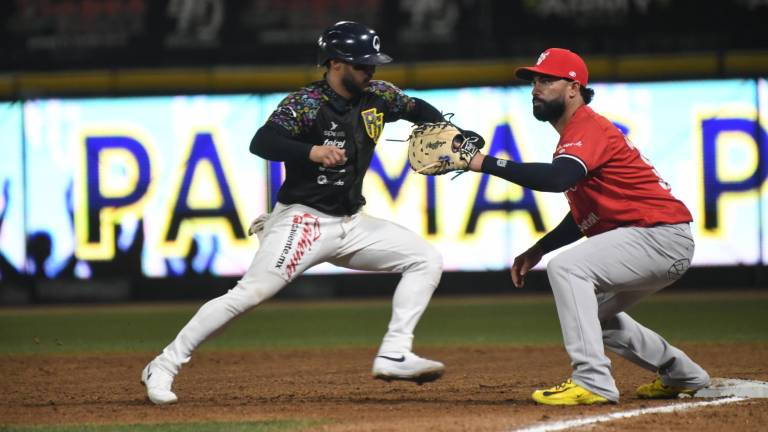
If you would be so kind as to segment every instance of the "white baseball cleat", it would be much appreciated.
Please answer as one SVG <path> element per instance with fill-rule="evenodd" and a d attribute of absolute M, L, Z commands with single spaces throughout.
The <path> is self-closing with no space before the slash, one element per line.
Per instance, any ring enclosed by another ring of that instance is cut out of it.
<path fill-rule="evenodd" d="M 401 380 L 412 381 L 420 384 L 437 380 L 443 375 L 445 368 L 443 363 L 423 358 L 411 352 L 401 352 L 399 353 L 380 353 L 375 359 L 373 364 L 372 373 L 374 378 L 387 381 L 396 380 Z"/>
<path fill-rule="evenodd" d="M 171 390 L 172 385 L 174 378 L 172 374 L 159 367 L 151 361 L 143 370 L 141 374 L 141 383 L 146 386 L 147 395 L 150 401 L 158 405 L 172 404 L 177 402 L 178 398 Z"/>

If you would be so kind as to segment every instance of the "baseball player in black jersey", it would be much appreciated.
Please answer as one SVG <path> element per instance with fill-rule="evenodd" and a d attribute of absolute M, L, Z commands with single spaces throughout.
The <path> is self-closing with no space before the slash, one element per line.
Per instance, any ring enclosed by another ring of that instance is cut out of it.
<path fill-rule="evenodd" d="M 389 82 L 373 80 L 376 66 L 390 62 L 391 58 L 380 51 L 380 39 L 375 31 L 359 23 L 346 21 L 337 23 L 324 31 L 319 40 L 319 64 L 327 69 L 324 78 L 288 95 L 254 136 L 250 146 L 251 152 L 265 159 L 285 162 L 286 178 L 279 192 L 274 211 L 255 220 L 248 232 L 259 235 L 261 244 L 250 267 L 238 284 L 224 295 L 206 303 L 163 351 L 141 371 L 149 399 L 156 404 L 174 403 L 178 399 L 171 389 L 174 378 L 198 346 L 233 319 L 272 296 L 305 270 L 324 261 L 351 269 L 403 273 L 394 294 L 392 317 L 372 369 L 373 376 L 385 380 L 408 380 L 421 383 L 438 379 L 445 371 L 442 363 L 420 357 L 412 352 L 413 332 L 441 277 L 442 257 L 434 247 L 403 226 L 359 212 L 366 202 L 361 192 L 363 180 L 385 123 L 403 119 L 419 124 L 444 120 L 441 113 L 425 101 L 409 97 Z"/>

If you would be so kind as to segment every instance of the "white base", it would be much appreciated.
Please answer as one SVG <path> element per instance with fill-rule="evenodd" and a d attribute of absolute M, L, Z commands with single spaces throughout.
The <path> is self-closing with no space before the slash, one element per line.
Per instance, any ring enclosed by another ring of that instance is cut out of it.
<path fill-rule="evenodd" d="M 730 397 L 732 396 L 752 398 L 768 398 L 768 382 L 752 380 L 721 378 L 712 378 L 710 386 L 699 390 L 694 395 L 695 397 L 710 398 Z"/>

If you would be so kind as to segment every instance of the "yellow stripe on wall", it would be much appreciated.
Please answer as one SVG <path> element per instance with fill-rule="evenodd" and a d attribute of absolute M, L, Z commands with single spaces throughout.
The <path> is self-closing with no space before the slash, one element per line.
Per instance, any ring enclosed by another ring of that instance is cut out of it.
<path fill-rule="evenodd" d="M 250 66 L 244 67 L 181 68 L 169 69 L 125 69 L 93 71 L 27 72 L 0 74 L 0 98 L 8 100 L 36 97 L 204 93 L 215 93 L 289 91 L 322 77 L 324 69 L 311 66 Z M 656 79 L 707 78 L 721 78 L 739 76 L 768 76 L 768 51 L 749 51 L 745 52 L 728 52 L 722 55 L 715 53 L 689 53 L 662 55 L 626 56 L 584 56 L 590 68 L 590 82 L 610 80 L 615 81 L 626 81 Z M 516 67 L 532 65 L 536 58 L 533 54 L 530 58 L 521 58 L 478 61 L 406 63 L 381 66 L 377 72 L 376 78 L 390 81 L 403 88 L 432 88 L 470 86 L 523 84 L 514 77 Z"/>

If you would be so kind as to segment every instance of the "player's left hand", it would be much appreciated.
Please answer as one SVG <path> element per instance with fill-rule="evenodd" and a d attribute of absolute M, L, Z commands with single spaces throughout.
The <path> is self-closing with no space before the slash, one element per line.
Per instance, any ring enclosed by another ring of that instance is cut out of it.
<path fill-rule="evenodd" d="M 409 144 L 408 157 L 411 168 L 416 172 L 425 175 L 440 175 L 455 171 L 466 171 L 471 160 L 484 144 L 483 138 L 473 131 L 464 131 L 447 121 L 435 123 L 424 123 L 414 127 L 408 139 Z"/>
<path fill-rule="evenodd" d="M 468 165 L 468 169 L 471 171 L 480 172 L 485 155 L 477 151 L 472 157 Z M 474 143 L 478 150 L 482 149 L 485 145 L 485 141 L 483 137 L 477 133 L 473 131 L 469 130 L 463 130 L 464 135 L 467 137 L 472 137 L 476 138 Z"/>
<path fill-rule="evenodd" d="M 465 137 L 470 138 L 475 138 L 477 139 L 473 140 L 473 144 L 477 147 L 478 150 L 484 148 L 485 144 L 485 141 L 483 137 L 477 133 L 473 131 L 469 130 L 462 130 L 463 133 Z"/>

